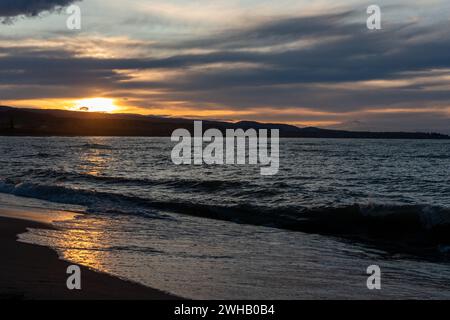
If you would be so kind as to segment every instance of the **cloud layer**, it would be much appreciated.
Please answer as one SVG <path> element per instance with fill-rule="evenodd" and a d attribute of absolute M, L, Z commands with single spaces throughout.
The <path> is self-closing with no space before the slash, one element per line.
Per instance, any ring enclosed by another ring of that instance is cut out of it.
<path fill-rule="evenodd" d="M 0 99 L 19 102 L 29 100 L 70 99 L 98 96 L 116 98 L 135 110 L 147 113 L 213 117 L 222 119 L 276 121 L 307 125 L 330 125 L 350 128 L 388 130 L 431 131 L 450 132 L 450 60 L 447 55 L 450 50 L 450 21 L 446 19 L 425 23 L 421 20 L 386 20 L 381 31 L 368 31 L 365 25 L 365 11 L 353 9 L 305 16 L 287 15 L 260 18 L 204 35 L 183 37 L 175 40 L 158 35 L 157 39 L 139 38 L 132 33 L 120 38 L 95 36 L 88 33 L 72 37 L 60 36 L 46 39 L 42 44 L 25 38 L 19 43 L 8 38 L 0 39 Z"/>

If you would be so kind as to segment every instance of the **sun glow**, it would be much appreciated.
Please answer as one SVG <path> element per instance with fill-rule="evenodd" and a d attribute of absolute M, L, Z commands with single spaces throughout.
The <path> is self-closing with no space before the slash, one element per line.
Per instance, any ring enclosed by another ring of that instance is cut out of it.
<path fill-rule="evenodd" d="M 114 99 L 104 98 L 91 98 L 87 99 L 84 99 L 76 101 L 76 103 L 73 109 L 78 110 L 76 111 L 97 112 L 113 112 L 117 110 L 118 108 L 119 107 L 115 105 L 115 103 Z"/>

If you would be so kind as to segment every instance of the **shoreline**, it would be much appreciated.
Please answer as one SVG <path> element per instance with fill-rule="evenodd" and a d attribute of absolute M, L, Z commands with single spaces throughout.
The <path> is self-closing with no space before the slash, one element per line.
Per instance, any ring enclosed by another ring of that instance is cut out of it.
<path fill-rule="evenodd" d="M 66 272 L 71 263 L 60 259 L 55 251 L 47 247 L 19 242 L 17 238 L 19 234 L 26 232 L 28 228 L 54 228 L 50 225 L 21 218 L 14 218 L 12 213 L 8 213 L 6 209 L 1 209 L 2 213 L 0 217 L 0 248 L 2 255 L 2 261 L 0 265 L 0 299 L 27 300 L 178 300 L 182 298 L 142 285 L 117 278 L 107 274 L 94 271 L 80 265 L 82 290 L 67 290 L 66 281 L 69 276 Z"/>

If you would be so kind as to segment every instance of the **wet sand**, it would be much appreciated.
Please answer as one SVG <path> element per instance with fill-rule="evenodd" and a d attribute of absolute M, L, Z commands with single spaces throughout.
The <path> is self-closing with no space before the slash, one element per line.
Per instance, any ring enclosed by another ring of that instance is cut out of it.
<path fill-rule="evenodd" d="M 60 260 L 55 252 L 49 248 L 18 242 L 17 235 L 26 232 L 27 228 L 52 228 L 52 225 L 21 219 L 0 217 L 0 249 L 2 258 L 0 260 L 0 299 L 20 299 L 43 300 L 51 299 L 68 300 L 170 300 L 179 298 L 167 293 L 130 282 L 105 274 L 97 272 L 81 267 L 81 290 L 67 290 L 66 282 L 68 275 L 66 271 L 70 263 Z M 0 216 L 9 216 L 14 215 L 2 210 Z"/>

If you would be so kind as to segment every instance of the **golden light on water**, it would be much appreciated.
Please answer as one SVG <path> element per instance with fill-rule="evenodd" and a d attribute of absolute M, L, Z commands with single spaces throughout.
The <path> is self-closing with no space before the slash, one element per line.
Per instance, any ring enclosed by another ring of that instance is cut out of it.
<path fill-rule="evenodd" d="M 82 265 L 104 272 L 108 272 L 110 263 L 107 248 L 111 245 L 111 240 L 108 232 L 103 230 L 107 228 L 107 224 L 104 220 L 96 219 L 90 223 L 93 225 L 90 227 L 83 226 L 79 221 L 73 220 L 70 221 L 71 226 L 63 231 L 59 231 L 59 236 L 54 237 L 52 245 L 60 248 L 64 259 Z"/>
<path fill-rule="evenodd" d="M 119 107 L 115 105 L 115 101 L 114 99 L 106 98 L 90 98 L 86 99 L 82 99 L 75 102 L 75 106 L 72 108 L 77 111 L 96 112 L 105 112 L 107 113 L 117 111 Z"/>

